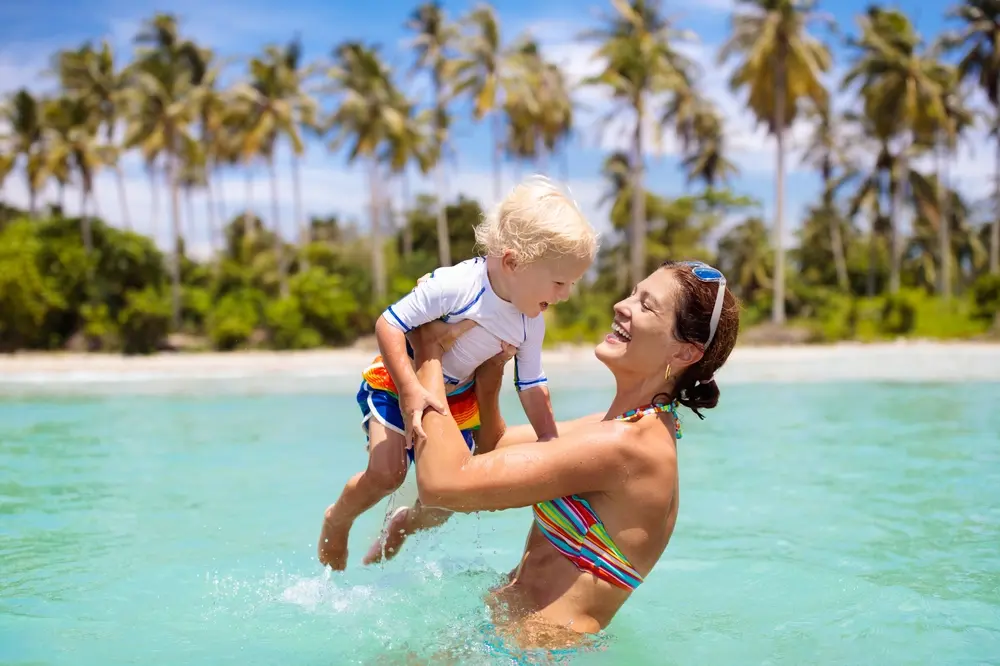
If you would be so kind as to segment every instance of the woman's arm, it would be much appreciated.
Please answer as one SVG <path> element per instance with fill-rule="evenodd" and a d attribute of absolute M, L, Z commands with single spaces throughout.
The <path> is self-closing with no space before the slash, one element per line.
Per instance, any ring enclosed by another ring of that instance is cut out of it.
<path fill-rule="evenodd" d="M 532 424 L 507 426 L 500 412 L 499 399 L 506 364 L 512 357 L 512 348 L 505 348 L 503 352 L 480 366 L 476 371 L 475 388 L 479 408 L 481 424 L 477 439 L 477 450 L 478 454 L 513 445 L 538 442 L 538 438 Z M 557 423 L 558 433 L 565 435 L 581 426 L 600 422 L 605 415 L 601 413 L 596 413 L 581 418 Z"/>
<path fill-rule="evenodd" d="M 575 493 L 609 490 L 620 486 L 629 476 L 632 458 L 625 443 L 637 433 L 635 427 L 619 421 L 599 422 L 544 443 L 528 443 L 471 456 L 454 421 L 450 416 L 427 411 L 422 420 L 429 439 L 416 445 L 415 452 L 418 489 L 421 502 L 426 505 L 465 512 L 523 507 L 545 500 Z M 445 390 L 441 371 L 439 346 L 431 345 L 415 345 L 419 381 L 431 394 L 443 399 Z"/>

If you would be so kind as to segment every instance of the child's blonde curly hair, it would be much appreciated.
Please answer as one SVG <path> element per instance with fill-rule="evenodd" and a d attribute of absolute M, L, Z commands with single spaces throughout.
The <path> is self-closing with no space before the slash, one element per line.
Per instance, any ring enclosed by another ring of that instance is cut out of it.
<path fill-rule="evenodd" d="M 598 249 L 598 236 L 570 196 L 561 190 L 549 179 L 543 176 L 533 176 L 516 186 L 508 196 L 487 213 L 484 219 L 474 230 L 477 244 L 488 256 L 501 257 L 507 249 L 513 251 L 518 264 L 529 264 L 546 258 L 571 257 L 593 261 Z"/>

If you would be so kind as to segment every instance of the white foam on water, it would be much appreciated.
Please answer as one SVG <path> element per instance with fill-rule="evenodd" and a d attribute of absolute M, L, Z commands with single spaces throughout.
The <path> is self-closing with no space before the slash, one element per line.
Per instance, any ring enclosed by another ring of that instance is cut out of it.
<path fill-rule="evenodd" d="M 355 609 L 359 606 L 370 606 L 376 592 L 375 587 L 368 585 L 356 585 L 340 586 L 333 582 L 328 573 L 321 578 L 302 578 L 295 581 L 281 592 L 280 598 L 283 602 L 298 606 L 312 612 L 322 609 L 343 613 Z"/>

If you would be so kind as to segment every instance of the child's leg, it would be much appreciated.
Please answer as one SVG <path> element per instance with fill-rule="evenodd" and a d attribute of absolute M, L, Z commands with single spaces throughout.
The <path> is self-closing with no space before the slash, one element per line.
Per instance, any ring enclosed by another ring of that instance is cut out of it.
<path fill-rule="evenodd" d="M 370 564 L 391 559 L 397 554 L 408 537 L 414 533 L 443 525 L 454 513 L 446 509 L 423 506 L 418 499 L 412 507 L 401 507 L 394 512 L 385 533 L 375 540 L 363 560 L 363 564 Z M 463 436 L 471 451 L 475 454 L 478 431 L 462 430 Z"/>
<path fill-rule="evenodd" d="M 348 535 L 354 520 L 362 513 L 399 488 L 405 478 L 407 467 L 404 436 L 386 427 L 375 418 L 371 418 L 368 423 L 369 433 L 369 460 L 367 469 L 357 474 L 347 482 L 339 499 L 327 509 L 318 546 L 318 555 L 320 562 L 337 570 L 346 568 Z"/>
<path fill-rule="evenodd" d="M 381 537 L 374 542 L 363 560 L 363 564 L 370 564 L 391 559 L 397 554 L 407 538 L 418 531 L 434 528 L 444 524 L 454 512 L 444 509 L 423 506 L 418 500 L 412 507 L 402 507 L 393 513 L 385 533 L 383 542 Z"/>

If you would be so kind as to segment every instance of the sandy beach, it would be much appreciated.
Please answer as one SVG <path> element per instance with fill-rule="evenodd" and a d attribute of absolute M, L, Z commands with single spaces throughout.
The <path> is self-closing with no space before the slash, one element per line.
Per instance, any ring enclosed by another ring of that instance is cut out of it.
<path fill-rule="evenodd" d="M 295 352 L 259 352 L 164 354 L 146 357 L 129 357 L 108 354 L 32 353 L 0 356 L 0 391 L 7 394 L 115 392 L 189 392 L 193 390 L 252 392 L 319 390 L 351 390 L 356 384 L 359 371 L 372 359 L 372 352 L 350 349 Z M 1000 344 L 907 342 L 879 344 L 843 344 L 824 346 L 738 347 L 719 374 L 719 381 L 732 383 L 845 381 L 961 382 L 1000 381 Z M 594 358 L 592 348 L 570 347 L 546 351 L 546 369 L 553 387 L 603 384 L 610 380 L 606 369 Z"/>

